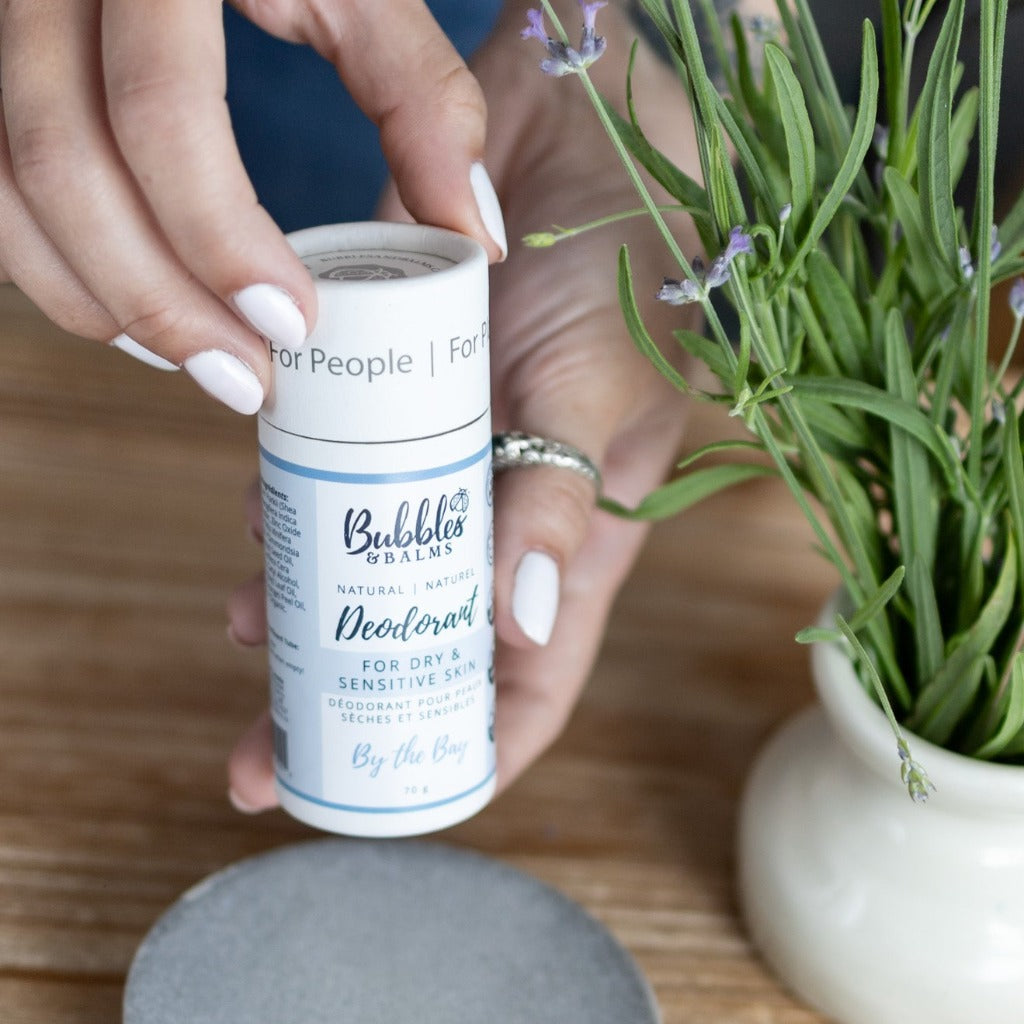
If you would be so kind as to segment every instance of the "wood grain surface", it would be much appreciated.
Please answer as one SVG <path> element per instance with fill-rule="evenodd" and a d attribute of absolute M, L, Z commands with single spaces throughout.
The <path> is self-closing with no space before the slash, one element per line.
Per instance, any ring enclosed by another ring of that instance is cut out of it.
<path fill-rule="evenodd" d="M 233 585 L 258 571 L 262 557 L 243 526 L 241 494 L 256 471 L 255 423 L 221 409 L 182 374 L 162 374 L 112 350 L 63 335 L 44 320 L 12 286 L 0 286 L 0 1023 L 9 1024 L 117 1024 L 126 969 L 142 937 L 165 908 L 199 878 L 242 857 L 314 835 L 279 811 L 251 818 L 235 813 L 226 800 L 225 758 L 234 740 L 266 700 L 264 654 L 236 649 L 226 638 L 224 602 Z M 742 486 L 657 529 L 617 604 L 593 680 L 563 737 L 524 778 L 477 817 L 435 838 L 498 858 L 558 887 L 604 922 L 633 954 L 653 985 L 666 1024 L 813 1024 L 824 1019 L 790 998 L 759 962 L 745 938 L 734 896 L 734 832 L 739 794 L 758 747 L 781 720 L 811 699 L 806 652 L 792 642 L 834 585 L 832 572 L 811 549 L 808 531 L 781 485 L 768 479 Z M 691 446 L 732 426 L 718 414 L 698 409 L 687 441 Z"/>

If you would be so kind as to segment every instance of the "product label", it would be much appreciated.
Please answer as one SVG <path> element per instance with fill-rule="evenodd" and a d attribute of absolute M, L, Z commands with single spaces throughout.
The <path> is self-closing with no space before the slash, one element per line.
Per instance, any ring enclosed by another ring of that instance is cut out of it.
<path fill-rule="evenodd" d="M 443 466 L 389 474 L 328 472 L 292 463 L 263 450 L 261 464 L 265 525 L 266 571 L 276 767 L 281 783 L 304 799 L 350 811 L 383 814 L 433 807 L 456 800 L 487 784 L 494 772 L 493 714 L 494 710 L 492 572 L 493 551 L 490 443 Z"/>

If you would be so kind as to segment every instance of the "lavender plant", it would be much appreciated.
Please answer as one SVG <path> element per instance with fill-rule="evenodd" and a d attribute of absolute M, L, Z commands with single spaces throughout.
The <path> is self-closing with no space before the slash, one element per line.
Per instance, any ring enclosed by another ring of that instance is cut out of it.
<path fill-rule="evenodd" d="M 846 643 L 868 689 L 878 697 L 896 734 L 903 779 L 914 799 L 925 799 L 931 784 L 911 755 L 902 729 L 975 758 L 1024 763 L 1024 465 L 1021 437 L 1022 385 L 1009 374 L 1024 315 L 1024 280 L 1011 288 L 1012 333 L 998 367 L 988 358 L 992 287 L 1024 271 L 1024 195 L 994 224 L 996 132 L 1008 0 L 980 0 L 979 86 L 959 89 L 965 0 L 952 0 L 937 13 L 935 0 L 880 0 L 882 90 L 876 36 L 870 22 L 862 30 L 860 99 L 852 110 L 843 105 L 806 0 L 778 0 L 779 31 L 735 17 L 720 28 L 711 0 L 698 0 L 725 79 L 721 91 L 708 72 L 689 0 L 640 0 L 664 40 L 693 113 L 703 181 L 694 181 L 647 141 L 627 84 L 627 117 L 598 94 L 585 70 L 605 49 L 595 25 L 599 3 L 583 3 L 583 44 L 573 49 L 547 0 L 522 34 L 544 41 L 548 74 L 575 75 L 589 95 L 640 196 L 642 213 L 654 219 L 666 244 L 667 276 L 656 293 L 665 303 L 702 305 L 706 332 L 676 331 L 673 340 L 713 371 L 717 390 L 698 390 L 663 354 L 640 318 L 628 249 L 620 251 L 618 289 L 626 322 L 635 344 L 681 392 L 727 406 L 750 430 L 750 441 L 714 443 L 689 456 L 678 475 L 631 510 L 604 498 L 605 508 L 633 518 L 656 519 L 677 513 L 708 494 L 769 470 L 784 479 L 841 579 L 852 610 L 831 629 L 806 628 L 797 640 Z M 637 168 L 642 166 L 693 218 L 710 264 L 682 253 Z M 927 18 L 942 19 L 922 90 L 913 101 L 910 79 L 916 45 Z M 977 186 L 966 210 L 955 203 L 956 189 L 976 141 Z M 712 298 L 723 295 L 738 316 L 738 331 L 726 331 Z M 726 447 L 758 458 L 724 465 L 700 464 Z M 550 245 L 590 225 L 530 235 L 531 244 Z"/>

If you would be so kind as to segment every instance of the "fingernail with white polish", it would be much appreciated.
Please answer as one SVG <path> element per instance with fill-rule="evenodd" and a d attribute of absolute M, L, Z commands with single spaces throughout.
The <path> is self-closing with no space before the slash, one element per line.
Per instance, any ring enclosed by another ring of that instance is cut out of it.
<path fill-rule="evenodd" d="M 268 284 L 255 284 L 242 289 L 231 297 L 234 305 L 253 329 L 278 346 L 289 349 L 298 349 L 304 344 L 307 334 L 305 320 L 294 300 L 281 288 Z"/>
<path fill-rule="evenodd" d="M 546 645 L 552 633 L 558 610 L 560 581 L 558 565 L 550 555 L 536 550 L 525 554 L 521 560 L 515 574 L 512 596 L 512 615 L 525 635 L 539 645 Z"/>
<path fill-rule="evenodd" d="M 250 815 L 255 815 L 261 813 L 265 808 L 259 807 L 249 803 L 242 799 L 233 789 L 229 789 L 228 794 L 229 801 L 235 810 L 243 814 Z"/>
<path fill-rule="evenodd" d="M 503 216 L 498 198 L 488 173 L 482 163 L 478 162 L 472 165 L 470 173 L 470 182 L 484 226 L 495 243 L 501 249 L 501 259 L 506 258 L 508 251 L 507 239 Z"/>
<path fill-rule="evenodd" d="M 114 347 L 153 368 L 165 371 L 178 371 L 180 367 L 146 348 L 124 333 L 121 333 L 108 344 Z"/>
<path fill-rule="evenodd" d="M 260 408 L 264 398 L 263 388 L 257 376 L 240 360 L 226 352 L 219 350 L 209 350 L 190 356 L 183 364 L 185 369 L 203 390 L 233 410 L 245 415 L 255 414 Z"/>

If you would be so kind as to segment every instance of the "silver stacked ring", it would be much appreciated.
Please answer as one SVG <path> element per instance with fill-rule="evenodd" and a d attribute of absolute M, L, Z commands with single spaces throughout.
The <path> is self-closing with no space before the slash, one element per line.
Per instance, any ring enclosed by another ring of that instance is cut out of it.
<path fill-rule="evenodd" d="M 595 463 L 579 449 L 566 443 L 518 431 L 496 433 L 492 439 L 493 468 L 495 472 L 510 468 L 530 466 L 549 466 L 570 470 L 584 477 L 593 484 L 599 494 L 601 489 L 601 475 Z"/>

